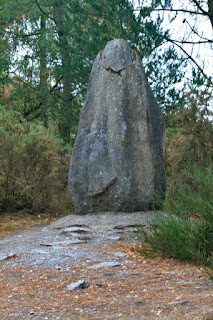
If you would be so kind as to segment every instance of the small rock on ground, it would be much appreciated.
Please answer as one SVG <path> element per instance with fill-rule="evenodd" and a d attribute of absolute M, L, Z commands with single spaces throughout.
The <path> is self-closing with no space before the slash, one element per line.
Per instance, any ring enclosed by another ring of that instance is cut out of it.
<path fill-rule="evenodd" d="M 73 291 L 71 290 L 81 289 L 85 289 L 89 287 L 90 285 L 89 283 L 84 280 L 81 280 L 74 283 L 71 283 L 71 284 L 67 286 L 68 290 Z"/>

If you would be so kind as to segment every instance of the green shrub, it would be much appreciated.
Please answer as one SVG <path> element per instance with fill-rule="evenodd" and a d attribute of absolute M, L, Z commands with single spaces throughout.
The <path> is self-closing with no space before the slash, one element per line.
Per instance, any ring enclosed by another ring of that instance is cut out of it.
<path fill-rule="evenodd" d="M 25 209 L 33 213 L 40 212 L 60 212 L 72 208 L 72 203 L 67 191 L 67 178 L 70 155 L 64 147 L 61 140 L 55 137 L 41 125 L 27 122 L 22 119 L 19 113 L 9 110 L 4 107 L 0 107 L 0 147 L 1 151 L 0 156 L 0 209 L 2 212 L 15 211 Z"/>
<path fill-rule="evenodd" d="M 197 99 L 190 99 L 189 107 L 181 111 L 176 115 L 175 120 L 177 123 L 176 134 L 173 133 L 169 139 L 166 152 L 166 163 L 167 191 L 165 205 L 165 209 L 177 213 L 175 206 L 181 198 L 182 208 L 187 211 L 188 206 L 183 198 L 186 193 L 185 199 L 190 200 L 190 193 L 192 193 L 192 200 L 193 200 L 195 192 L 200 199 L 203 198 L 210 201 L 212 206 L 212 187 L 213 151 L 213 124 L 208 117 L 212 116 L 211 112 L 207 112 L 206 108 L 200 108 L 197 104 L 198 96 Z M 204 207 L 202 211 L 206 211 Z"/>
<path fill-rule="evenodd" d="M 212 194 L 213 186 L 213 176 L 209 169 L 197 168 L 193 165 L 192 166 L 188 166 L 181 168 L 177 173 L 176 169 L 171 173 L 171 177 L 168 178 L 166 199 L 164 206 L 164 210 L 178 215 L 183 214 L 201 217 L 201 216 L 206 215 L 211 215 L 213 212 L 213 198 Z"/>
<path fill-rule="evenodd" d="M 205 265 L 212 268 L 213 236 L 213 217 L 206 219 L 200 220 L 193 220 L 184 216 L 180 217 L 170 215 L 159 218 L 152 222 L 148 233 L 143 227 L 138 229 L 137 238 L 141 243 L 140 250 L 143 254 L 151 256 L 159 255 L 163 257 L 174 258 L 191 262 L 197 264 Z"/>
<path fill-rule="evenodd" d="M 166 153 L 166 167 L 167 185 L 166 198 L 164 204 L 164 211 L 169 213 L 166 217 L 157 219 L 151 223 L 149 232 L 142 228 L 138 229 L 137 238 L 141 244 L 139 249 L 143 254 L 150 255 L 159 255 L 164 257 L 175 258 L 203 265 L 209 268 L 209 274 L 213 279 L 213 198 L 212 194 L 213 186 L 213 125 L 206 113 L 206 109 L 198 107 L 196 103 L 196 99 L 190 99 L 188 108 L 180 111 L 176 118 L 178 123 L 177 127 L 169 131 L 167 148 Z"/>

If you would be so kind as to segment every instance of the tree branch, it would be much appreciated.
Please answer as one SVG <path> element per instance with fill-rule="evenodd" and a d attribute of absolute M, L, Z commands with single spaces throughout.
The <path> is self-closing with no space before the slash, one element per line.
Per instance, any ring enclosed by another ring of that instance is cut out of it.
<path fill-rule="evenodd" d="M 209 40 L 199 41 L 187 41 L 181 40 L 183 41 L 173 40 L 175 39 L 171 40 L 177 42 L 175 43 L 188 44 L 200 44 L 209 43 L 213 43 L 213 40 Z"/>
<path fill-rule="evenodd" d="M 210 41 L 210 42 L 213 40 L 210 40 L 205 37 L 204 37 L 198 33 L 198 32 L 195 28 L 191 26 L 189 22 L 186 20 L 184 20 L 183 23 L 186 23 L 189 27 L 191 31 L 192 32 L 197 35 L 200 39 L 202 39 L 206 41 Z"/>
<path fill-rule="evenodd" d="M 41 7 L 37 0 L 35 0 L 35 2 L 37 5 L 39 9 L 42 13 L 48 17 L 49 17 L 49 14 L 44 11 Z"/>
<path fill-rule="evenodd" d="M 42 13 L 48 17 L 50 19 L 56 24 L 56 22 L 54 18 L 53 17 L 52 18 L 50 14 L 43 10 L 38 2 L 38 0 L 35 0 L 35 2 L 41 12 Z"/>
<path fill-rule="evenodd" d="M 30 110 L 24 113 L 24 117 L 27 117 L 32 113 L 38 110 L 39 110 L 39 109 L 42 105 L 45 100 L 49 94 L 51 94 L 57 87 L 60 81 L 62 80 L 63 76 L 60 76 L 59 80 L 58 78 L 55 85 L 51 88 L 50 89 L 48 93 L 43 97 L 42 101 L 38 102 L 40 103 L 34 107 Z"/>
<path fill-rule="evenodd" d="M 213 29 L 213 1 L 212 0 L 208 0 L 209 15 L 209 18 L 211 22 L 212 26 Z"/>
<path fill-rule="evenodd" d="M 208 78 L 204 71 L 203 70 L 200 66 L 188 52 L 177 43 L 175 42 L 177 41 L 167 38 L 167 41 L 170 42 L 175 45 L 185 53 L 183 54 L 186 54 L 189 59 L 194 63 L 206 79 L 207 78 Z"/>
<path fill-rule="evenodd" d="M 204 15 L 208 15 L 209 17 L 209 13 L 203 9 L 200 5 L 197 0 L 192 0 L 192 1 L 203 14 Z"/>
<path fill-rule="evenodd" d="M 13 71 L 9 74 L 13 74 L 15 76 L 15 80 L 14 78 L 11 79 L 19 82 L 22 82 L 24 85 L 32 90 L 32 89 L 35 90 L 37 90 L 35 88 L 28 83 L 27 83 L 17 75 L 15 71 L 17 70 Z"/>
<path fill-rule="evenodd" d="M 203 12 L 193 11 L 185 9 L 177 9 L 169 8 L 171 9 L 162 8 L 158 8 L 154 9 L 154 8 L 150 11 L 161 11 L 176 12 L 182 12 L 192 14 L 202 15 L 206 15 L 209 16 L 208 12 L 207 12 L 204 14 Z M 140 9 L 139 6 L 136 10 L 135 8 L 134 11 L 140 11 L 142 7 Z"/>

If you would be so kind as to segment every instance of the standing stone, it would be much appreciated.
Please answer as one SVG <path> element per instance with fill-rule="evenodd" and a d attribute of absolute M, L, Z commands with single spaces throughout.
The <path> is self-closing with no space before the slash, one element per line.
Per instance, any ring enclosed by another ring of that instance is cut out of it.
<path fill-rule="evenodd" d="M 164 152 L 165 129 L 163 117 L 147 81 L 139 56 L 133 51 L 125 40 L 117 39 L 109 42 L 104 49 L 96 57 L 92 70 L 89 82 L 86 100 L 81 112 L 78 132 L 72 155 L 69 176 L 69 187 L 77 213 L 106 212 L 104 211 L 127 212 L 142 211 L 151 209 L 164 198 L 165 190 Z"/>

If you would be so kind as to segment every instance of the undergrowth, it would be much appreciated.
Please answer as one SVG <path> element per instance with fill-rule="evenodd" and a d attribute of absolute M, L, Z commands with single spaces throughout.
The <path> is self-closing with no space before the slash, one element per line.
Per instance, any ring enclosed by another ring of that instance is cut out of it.
<path fill-rule="evenodd" d="M 9 110 L 4 107 L 0 107 L 0 147 L 1 151 L 0 156 L 0 212 L 14 212 L 24 210 L 36 214 L 43 212 L 63 212 L 72 210 L 72 202 L 68 193 L 67 186 L 67 179 L 70 157 L 70 153 L 64 148 L 61 140 L 56 137 L 48 130 L 41 125 L 28 122 L 21 118 L 19 113 Z"/>
<path fill-rule="evenodd" d="M 166 158 L 166 165 L 167 187 L 166 198 L 164 204 L 164 211 L 169 213 L 163 217 L 162 216 L 151 222 L 149 232 L 142 227 L 138 229 L 137 238 L 140 244 L 138 250 L 145 255 L 154 256 L 158 255 L 163 257 L 176 258 L 185 261 L 204 266 L 211 279 L 213 279 L 213 176 L 212 172 L 213 166 L 213 125 L 207 114 L 207 109 L 200 107 L 197 103 L 198 99 L 190 97 L 188 108 L 181 110 L 175 117 L 176 127 L 169 131 Z"/>

